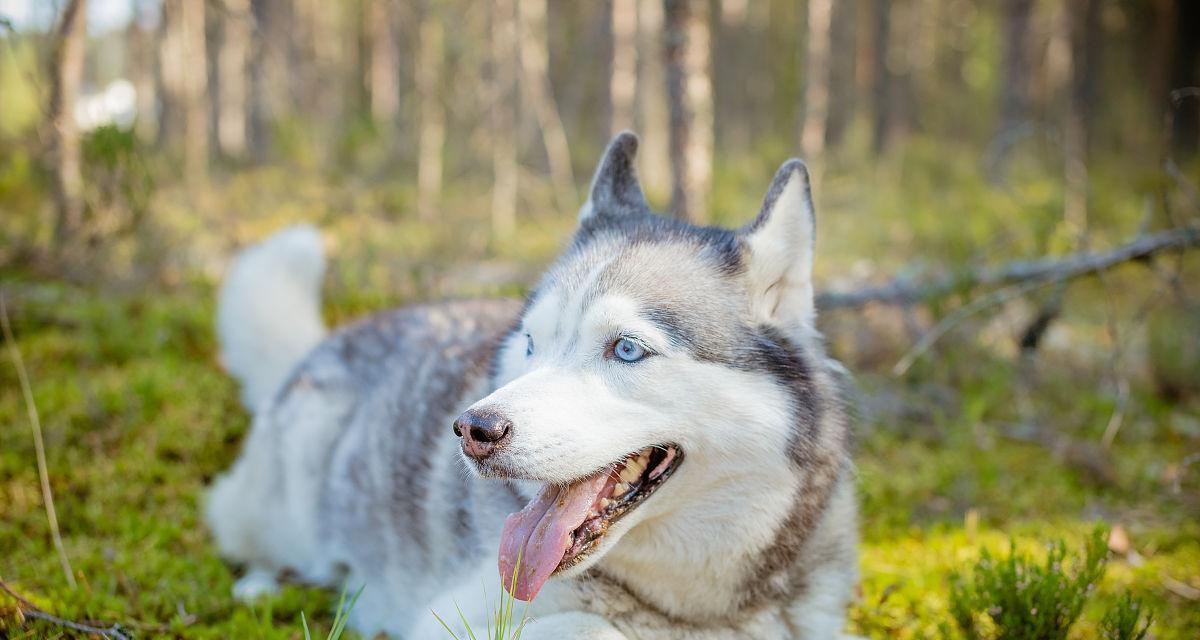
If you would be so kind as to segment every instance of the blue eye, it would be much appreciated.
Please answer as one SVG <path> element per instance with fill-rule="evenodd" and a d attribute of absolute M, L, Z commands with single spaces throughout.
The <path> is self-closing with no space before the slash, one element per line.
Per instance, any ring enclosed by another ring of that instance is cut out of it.
<path fill-rule="evenodd" d="M 646 349 L 634 340 L 624 337 L 617 340 L 613 346 L 613 354 L 619 359 L 624 362 L 631 363 L 636 362 L 646 357 L 647 353 Z"/>
<path fill-rule="evenodd" d="M 534 349 L 534 344 L 532 338 L 530 334 L 526 334 L 527 342 L 526 357 L 532 356 Z"/>

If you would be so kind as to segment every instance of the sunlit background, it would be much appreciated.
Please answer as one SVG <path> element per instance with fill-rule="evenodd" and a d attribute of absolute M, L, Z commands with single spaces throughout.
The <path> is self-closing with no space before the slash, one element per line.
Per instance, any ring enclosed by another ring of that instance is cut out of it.
<path fill-rule="evenodd" d="M 48 520 L 17 366 L 0 364 L 0 580 L 45 609 L 73 619 L 115 622 L 149 636 L 300 638 L 299 611 L 328 628 L 332 595 L 297 587 L 254 609 L 227 598 L 234 573 L 217 559 L 196 513 L 204 485 L 235 456 L 248 420 L 215 358 L 212 318 L 215 287 L 232 252 L 292 222 L 318 224 L 331 247 L 325 314 L 334 323 L 403 303 L 449 296 L 520 296 L 568 239 L 598 154 L 615 131 L 639 132 L 639 174 L 655 209 L 700 223 L 737 225 L 752 219 L 774 170 L 788 157 L 802 156 L 813 170 L 819 233 L 817 266 L 822 328 L 861 386 L 858 434 L 864 541 L 861 597 L 851 610 L 851 629 L 868 637 L 923 638 L 950 633 L 951 575 L 971 568 L 983 549 L 1006 552 L 1008 540 L 1036 555 L 1053 539 L 1076 547 L 1097 520 L 1110 526 L 1108 571 L 1070 638 L 1101 637 L 1104 615 L 1127 591 L 1156 613 L 1151 638 L 1195 638 L 1200 630 L 1200 213 L 1200 3 L 1188 0 L 612 0 L 597 2 L 424 0 L 0 0 L 0 287 L 40 420 L 63 547 L 58 551 Z M 20 606 L 0 593 L 0 636 L 28 638 L 63 632 L 52 623 L 21 623 Z M 1107 260 L 1101 273 L 1077 269 L 1079 255 Z"/>

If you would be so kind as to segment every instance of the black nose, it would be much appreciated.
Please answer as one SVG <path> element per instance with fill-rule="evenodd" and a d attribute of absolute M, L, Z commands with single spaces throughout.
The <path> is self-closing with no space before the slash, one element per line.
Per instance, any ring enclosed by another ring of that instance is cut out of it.
<path fill-rule="evenodd" d="M 473 458 L 481 459 L 490 455 L 501 445 L 501 441 L 510 433 L 513 425 L 511 421 L 501 413 L 493 409 L 476 409 L 466 411 L 454 421 L 453 428 L 455 435 L 461 437 L 463 450 Z"/>

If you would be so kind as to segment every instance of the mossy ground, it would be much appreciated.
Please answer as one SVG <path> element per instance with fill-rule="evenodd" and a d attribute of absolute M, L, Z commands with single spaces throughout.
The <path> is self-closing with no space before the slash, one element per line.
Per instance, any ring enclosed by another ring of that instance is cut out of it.
<path fill-rule="evenodd" d="M 0 578 L 44 609 L 67 618 L 118 622 L 141 637 L 300 639 L 302 610 L 317 637 L 330 627 L 337 593 L 292 586 L 252 607 L 234 602 L 229 594 L 236 573 L 219 559 L 199 516 L 205 485 L 234 459 L 249 423 L 232 382 L 217 365 L 213 332 L 214 279 L 200 265 L 154 286 L 69 285 L 24 271 L 3 272 L 4 290 L 43 423 L 50 476 L 66 548 L 79 585 L 68 589 L 53 549 L 39 491 L 32 438 L 12 363 L 0 361 Z M 916 411 L 874 411 L 858 425 L 859 486 L 862 499 L 862 589 L 850 615 L 852 630 L 874 638 L 929 638 L 947 618 L 948 575 L 973 563 L 983 546 L 1002 552 L 1010 537 L 1029 549 L 1062 537 L 1077 546 L 1098 519 L 1125 528 L 1139 559 L 1115 558 L 1073 637 L 1093 637 L 1104 608 L 1128 588 L 1156 611 L 1155 638 L 1194 639 L 1200 631 L 1200 603 L 1185 597 L 1200 584 L 1200 479 L 1180 462 L 1200 444 L 1195 401 L 1164 401 L 1148 385 L 1134 380 L 1106 478 L 1097 478 L 1060 450 L 1011 436 L 1011 427 L 1032 419 L 1078 442 L 1097 443 L 1118 403 L 1104 372 L 1048 353 L 1031 379 L 979 324 L 951 336 L 902 380 L 859 354 L 857 369 L 867 398 L 889 394 Z M 466 220 L 443 232 L 389 212 L 389 191 L 352 185 L 312 187 L 303 181 L 263 176 L 229 181 L 224 197 L 260 214 L 232 226 L 216 244 L 261 235 L 286 220 L 319 220 L 338 239 L 327 307 L 332 322 L 414 299 L 445 293 L 517 294 L 561 243 L 571 224 L 565 217 L 533 218 L 509 244 L 489 243 L 485 219 Z M 972 205 L 984 187 L 950 176 L 957 191 L 937 193 L 917 180 L 894 181 L 895 192 L 862 194 L 835 171 L 825 179 L 822 274 L 828 280 L 841 278 L 856 260 L 870 256 L 884 272 L 917 256 L 1016 255 L 1054 250 L 1053 225 L 1030 213 L 1021 228 L 1002 222 L 1008 209 L 1041 210 L 1052 220 L 1053 185 L 1029 179 L 1018 196 L 990 193 L 988 214 L 964 220 L 964 228 L 946 229 L 946 211 Z M 1071 289 L 1068 325 L 1081 344 L 1105 344 L 1107 291 L 1121 290 L 1122 322 L 1135 314 L 1139 274 L 1122 272 L 1101 289 L 1093 283 Z M 0 638 L 71 637 L 62 629 L 43 622 L 18 623 L 12 601 L 0 596 Z M 753 211 L 756 192 L 771 171 L 748 167 L 760 180 L 727 179 L 742 195 L 716 194 L 717 211 Z M 515 274 L 498 285 L 457 270 L 482 259 L 515 264 Z M 1099 208 L 1098 219 L 1111 216 L 1112 237 L 1121 237 L 1134 225 L 1123 218 L 1133 198 Z M 824 318 L 830 328 L 853 322 L 858 314 L 839 313 Z M 339 210 L 375 210 L 375 217 L 338 217 Z M 877 224 L 862 226 L 861 210 L 870 211 Z M 886 199 L 903 191 L 903 205 Z"/>

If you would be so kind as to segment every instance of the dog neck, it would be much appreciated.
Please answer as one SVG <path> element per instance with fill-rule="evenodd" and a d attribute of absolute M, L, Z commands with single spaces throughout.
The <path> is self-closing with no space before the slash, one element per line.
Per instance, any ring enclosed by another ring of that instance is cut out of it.
<path fill-rule="evenodd" d="M 684 475 L 685 468 L 672 480 L 674 495 L 661 497 L 679 501 L 679 506 L 662 515 L 657 514 L 635 525 L 598 564 L 598 573 L 621 586 L 642 604 L 673 618 L 715 621 L 732 618 L 752 603 L 745 602 L 746 582 L 755 575 L 761 556 L 772 549 L 786 525 L 800 495 L 802 478 L 787 460 L 778 458 L 735 471 L 714 476 L 715 465 L 700 459 L 690 459 L 691 477 Z"/>

